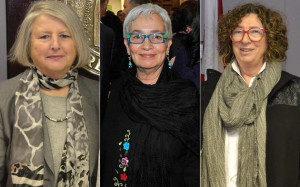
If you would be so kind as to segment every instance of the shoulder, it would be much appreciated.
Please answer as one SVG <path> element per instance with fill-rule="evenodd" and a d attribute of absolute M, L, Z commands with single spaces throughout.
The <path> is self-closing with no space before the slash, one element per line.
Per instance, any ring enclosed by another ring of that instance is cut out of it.
<path fill-rule="evenodd" d="M 275 86 L 271 92 L 269 96 L 269 105 L 281 104 L 292 105 L 296 105 L 300 106 L 300 78 L 287 72 L 283 71 L 281 75 L 281 79 L 279 81 Z"/>
<path fill-rule="evenodd" d="M 99 95 L 100 88 L 99 81 L 93 80 L 83 76 L 79 75 L 78 74 L 78 79 L 77 79 L 79 87 L 81 94 L 83 91 L 83 93 L 87 92 L 93 95 Z"/>
<path fill-rule="evenodd" d="M 214 90 L 222 74 L 221 73 L 217 71 L 212 69 L 208 69 L 206 73 L 207 75 L 207 80 L 202 83 L 201 84 L 201 93 L 203 94 L 207 93 L 208 94 L 210 93 L 211 95 Z"/>
<path fill-rule="evenodd" d="M 0 82 L 0 94 L 2 99 L 14 96 L 14 95 L 19 84 L 19 81 L 23 74 L 23 73 L 20 74 L 14 77 L 4 81 Z"/>
<path fill-rule="evenodd" d="M 111 28 L 107 26 L 102 23 L 101 22 L 100 29 L 101 35 L 102 33 L 104 37 L 103 37 L 104 39 L 107 35 L 108 36 L 114 37 L 114 32 L 112 28 L 111 30 Z M 102 37 L 99 38 L 101 39 Z"/>

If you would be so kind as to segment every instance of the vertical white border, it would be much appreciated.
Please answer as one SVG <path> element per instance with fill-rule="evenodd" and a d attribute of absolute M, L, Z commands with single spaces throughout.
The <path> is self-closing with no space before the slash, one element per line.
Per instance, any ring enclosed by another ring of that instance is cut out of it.
<path fill-rule="evenodd" d="M 0 41 L 0 81 L 8 80 L 7 79 L 7 53 L 6 28 L 6 5 L 5 0 L 1 0 L 0 3 Z"/>

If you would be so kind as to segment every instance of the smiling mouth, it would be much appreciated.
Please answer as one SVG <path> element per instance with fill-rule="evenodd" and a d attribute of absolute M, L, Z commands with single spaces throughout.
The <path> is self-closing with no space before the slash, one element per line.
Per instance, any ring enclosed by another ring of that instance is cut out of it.
<path fill-rule="evenodd" d="M 249 52 L 255 50 L 253 49 L 243 48 L 239 49 L 243 52 Z"/>
<path fill-rule="evenodd" d="M 142 56 L 144 58 L 151 58 L 155 56 L 155 54 L 140 54 L 140 56 Z"/>

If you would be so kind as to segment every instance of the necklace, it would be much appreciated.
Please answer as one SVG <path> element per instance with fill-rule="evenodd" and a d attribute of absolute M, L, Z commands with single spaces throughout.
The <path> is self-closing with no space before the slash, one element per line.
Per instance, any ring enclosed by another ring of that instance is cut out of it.
<path fill-rule="evenodd" d="M 45 114 L 45 117 L 51 121 L 56 122 L 62 122 L 68 119 L 66 116 L 64 119 L 55 119 L 50 117 Z"/>

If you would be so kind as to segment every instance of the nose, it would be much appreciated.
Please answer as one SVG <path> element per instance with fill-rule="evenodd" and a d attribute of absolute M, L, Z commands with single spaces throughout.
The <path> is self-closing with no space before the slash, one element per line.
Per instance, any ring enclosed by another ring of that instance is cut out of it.
<path fill-rule="evenodd" d="M 148 50 L 150 50 L 153 46 L 151 42 L 150 41 L 149 37 L 148 37 L 146 38 L 145 38 L 144 42 L 142 44 L 143 49 Z"/>
<path fill-rule="evenodd" d="M 58 36 L 52 36 L 51 41 L 51 49 L 56 50 L 60 49 L 60 41 Z"/>
<path fill-rule="evenodd" d="M 241 42 L 244 43 L 250 43 L 251 41 L 249 37 L 249 34 L 245 32 Z"/>

